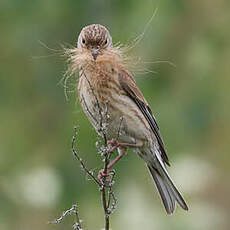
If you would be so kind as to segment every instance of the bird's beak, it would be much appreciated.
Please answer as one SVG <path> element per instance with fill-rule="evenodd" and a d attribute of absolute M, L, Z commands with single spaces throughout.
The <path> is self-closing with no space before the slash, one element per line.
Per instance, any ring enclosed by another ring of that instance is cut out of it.
<path fill-rule="evenodd" d="M 91 52 L 94 60 L 96 61 L 97 57 L 99 53 L 99 49 L 97 48 L 92 48 Z"/>

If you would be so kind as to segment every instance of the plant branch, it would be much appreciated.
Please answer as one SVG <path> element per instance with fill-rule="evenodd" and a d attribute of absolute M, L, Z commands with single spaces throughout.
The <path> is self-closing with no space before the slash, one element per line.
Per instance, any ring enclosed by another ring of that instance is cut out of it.
<path fill-rule="evenodd" d="M 83 222 L 80 219 L 78 211 L 78 207 L 75 203 L 71 208 L 63 212 L 62 215 L 53 221 L 48 222 L 51 224 L 58 224 L 62 222 L 64 218 L 68 215 L 72 215 L 74 212 L 76 220 L 76 221 L 73 225 L 73 229 L 76 230 L 82 230 L 81 222 Z"/>
<path fill-rule="evenodd" d="M 97 131 L 103 139 L 103 144 L 99 147 L 101 156 L 103 157 L 103 172 L 101 177 L 95 177 L 93 171 L 88 169 L 85 162 L 81 157 L 75 147 L 76 143 L 77 133 L 77 126 L 74 127 L 74 133 L 72 138 L 71 147 L 72 152 L 74 156 L 80 163 L 81 167 L 92 180 L 98 185 L 101 196 L 101 200 L 104 213 L 105 225 L 104 229 L 109 230 L 110 226 L 110 216 L 116 208 L 117 202 L 113 189 L 115 173 L 114 169 L 109 172 L 109 167 L 111 153 L 108 145 L 107 138 L 107 128 L 109 116 L 108 113 L 108 102 L 99 103 L 98 96 L 86 75 L 83 69 L 81 69 L 80 76 L 85 77 L 89 85 L 92 95 L 94 99 L 95 106 L 98 110 L 97 114 L 90 110 L 85 99 L 83 95 L 81 95 L 81 103 L 83 103 L 85 110 L 92 119 L 93 122 L 96 126 Z M 73 226 L 73 230 L 82 230 L 81 223 L 78 213 L 77 205 L 73 205 L 72 208 L 66 211 L 58 218 L 51 223 L 59 223 L 63 220 L 66 215 L 70 215 L 75 212 L 76 220 Z M 121 128 L 123 120 L 121 117 L 117 138 L 119 138 Z"/>
<path fill-rule="evenodd" d="M 72 143 L 71 147 L 73 155 L 75 156 L 80 163 L 82 168 L 95 182 L 96 183 L 100 186 L 101 186 L 101 182 L 96 178 L 91 170 L 88 170 L 88 169 L 85 164 L 81 157 L 79 155 L 77 151 L 76 151 L 74 146 L 76 141 L 77 132 L 77 128 L 75 125 L 74 130 L 74 134 L 72 138 Z"/>

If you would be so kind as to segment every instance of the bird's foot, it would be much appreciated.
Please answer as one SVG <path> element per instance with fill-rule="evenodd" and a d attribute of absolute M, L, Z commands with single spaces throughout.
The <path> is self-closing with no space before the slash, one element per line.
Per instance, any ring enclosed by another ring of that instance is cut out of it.
<path fill-rule="evenodd" d="M 109 170 L 108 168 L 106 173 L 105 174 L 104 169 L 100 169 L 102 170 L 99 170 L 98 175 L 98 179 L 99 181 L 103 181 L 103 178 L 106 177 L 106 182 L 110 183 L 111 181 L 111 179 L 109 174 Z"/>
<path fill-rule="evenodd" d="M 116 149 L 119 147 L 137 147 L 137 144 L 135 143 L 125 143 L 119 142 L 115 139 L 112 139 L 107 141 L 107 145 L 109 145 L 112 147 L 109 149 L 109 153 L 111 153 Z"/>

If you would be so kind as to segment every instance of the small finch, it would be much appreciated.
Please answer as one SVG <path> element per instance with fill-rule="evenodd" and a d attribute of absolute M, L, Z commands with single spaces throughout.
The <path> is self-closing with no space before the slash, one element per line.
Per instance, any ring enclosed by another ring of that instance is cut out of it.
<path fill-rule="evenodd" d="M 165 208 L 168 214 L 172 214 L 175 209 L 175 204 L 178 203 L 184 210 L 188 210 L 186 203 L 172 181 L 166 169 L 166 165 L 170 165 L 161 135 L 155 118 L 148 104 L 143 95 L 138 88 L 135 81 L 124 63 L 124 59 L 120 47 L 113 47 L 112 40 L 109 32 L 104 26 L 97 24 L 93 24 L 83 28 L 78 38 L 77 48 L 69 50 L 70 71 L 74 73 L 79 70 L 80 76 L 78 86 L 78 94 L 81 106 L 95 129 L 101 135 L 105 134 L 109 144 L 111 145 L 111 152 L 117 147 L 119 155 L 108 165 L 109 170 L 126 152 L 128 147 L 132 148 L 145 162 L 154 180 Z"/>

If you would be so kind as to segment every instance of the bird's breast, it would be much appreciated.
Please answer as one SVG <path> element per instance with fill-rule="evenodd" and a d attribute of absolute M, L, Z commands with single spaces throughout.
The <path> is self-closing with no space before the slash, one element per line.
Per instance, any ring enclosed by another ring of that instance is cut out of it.
<path fill-rule="evenodd" d="M 78 87 L 78 91 L 79 99 L 84 111 L 93 125 L 97 130 L 103 125 L 111 124 L 111 120 L 114 119 L 114 111 L 111 111 L 114 100 L 118 94 L 122 93 L 120 86 L 118 82 L 118 78 L 116 77 L 115 68 L 108 64 L 104 65 L 98 63 L 94 65 L 90 65 L 90 68 L 82 69 L 80 73 L 80 77 Z"/>
<path fill-rule="evenodd" d="M 102 126 L 106 129 L 108 139 L 114 138 L 119 139 L 124 142 L 129 142 L 137 138 L 141 139 L 146 137 L 146 130 L 145 119 L 140 111 L 132 100 L 120 86 L 118 78 L 118 70 L 115 66 L 107 65 L 102 67 L 98 66 L 91 67 L 91 69 L 81 70 L 78 88 L 79 99 L 85 113 L 96 130 L 100 130 Z"/>

